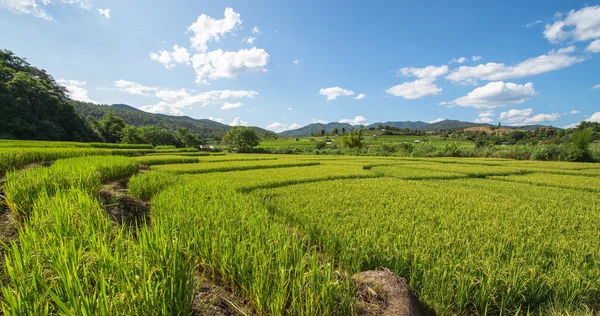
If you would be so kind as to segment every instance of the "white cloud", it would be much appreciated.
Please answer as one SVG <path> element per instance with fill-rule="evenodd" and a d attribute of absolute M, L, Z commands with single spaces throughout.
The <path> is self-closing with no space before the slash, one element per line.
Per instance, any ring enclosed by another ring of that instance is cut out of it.
<path fill-rule="evenodd" d="M 228 125 L 233 126 L 248 126 L 248 122 L 246 121 L 244 121 L 238 117 L 237 117 Z"/>
<path fill-rule="evenodd" d="M 533 115 L 533 110 L 530 108 L 521 110 L 513 109 L 501 113 L 499 119 L 504 122 L 506 122 L 510 125 L 515 126 L 537 124 L 545 122 L 551 122 L 555 121 L 561 117 L 560 113 L 542 114 Z"/>
<path fill-rule="evenodd" d="M 274 131 L 274 132 L 279 133 L 288 130 L 298 129 L 298 128 L 302 127 L 301 125 L 296 123 L 290 124 L 280 123 L 278 122 L 274 122 L 266 127 L 266 129 Z"/>
<path fill-rule="evenodd" d="M 386 90 L 387 93 L 395 96 L 399 96 L 405 99 L 417 99 L 422 98 L 428 96 L 432 96 L 440 94 L 442 90 L 441 88 L 429 81 L 425 80 L 418 80 L 411 82 L 406 82 L 399 85 L 394 86 Z"/>
<path fill-rule="evenodd" d="M 600 89 L 600 84 L 597 85 L 592 88 L 593 89 Z"/>
<path fill-rule="evenodd" d="M 291 107 L 289 107 L 288 110 L 291 111 L 294 109 Z"/>
<path fill-rule="evenodd" d="M 457 63 L 461 64 L 467 61 L 467 58 L 465 57 L 462 57 L 458 58 L 454 58 L 448 63 Z"/>
<path fill-rule="evenodd" d="M 41 5 L 47 6 L 53 3 L 61 3 L 65 4 L 78 5 L 84 9 L 90 9 L 91 5 L 90 0 L 0 0 L 0 8 L 4 8 L 16 13 L 21 14 L 29 14 L 37 17 L 42 18 L 52 21 L 55 20 L 45 12 Z"/>
<path fill-rule="evenodd" d="M 482 56 L 472 56 L 472 61 L 478 61 L 482 59 Z"/>
<path fill-rule="evenodd" d="M 502 63 L 494 63 L 492 62 L 475 66 L 461 66 L 449 74 L 445 78 L 454 82 L 476 84 L 478 80 L 501 80 L 526 77 L 540 74 L 564 68 L 580 62 L 584 61 L 584 58 L 568 55 L 575 50 L 574 46 L 556 50 L 551 50 L 548 54 L 528 59 L 514 66 L 508 66 Z"/>
<path fill-rule="evenodd" d="M 170 103 L 164 102 L 160 102 L 156 104 L 146 105 L 139 107 L 140 110 L 151 113 L 163 114 L 167 115 L 180 116 L 184 116 L 185 114 L 184 112 L 177 108 L 171 107 Z"/>
<path fill-rule="evenodd" d="M 600 38 L 600 6 L 588 6 L 576 11 L 572 10 L 562 19 L 562 14 L 555 15 L 556 21 L 552 24 L 547 24 L 545 27 L 544 35 L 551 43 L 558 43 L 571 38 L 575 41 L 586 41 Z"/>
<path fill-rule="evenodd" d="M 161 63 L 168 69 L 170 69 L 176 66 L 176 64 L 190 64 L 190 55 L 186 48 L 177 46 L 179 45 L 173 45 L 173 53 L 166 50 L 162 50 L 158 53 L 150 53 L 150 58 Z"/>
<path fill-rule="evenodd" d="M 575 124 L 566 125 L 568 126 L 563 126 L 563 129 L 570 129 L 575 128 L 580 124 L 578 123 L 573 123 Z"/>
<path fill-rule="evenodd" d="M 225 121 L 224 119 L 219 117 L 220 118 L 215 118 L 211 116 L 210 115 L 208 119 L 213 121 L 218 122 L 223 124 Z"/>
<path fill-rule="evenodd" d="M 318 119 L 312 119 L 311 122 L 313 124 L 319 123 L 320 124 L 326 124 L 329 122 L 324 120 Z"/>
<path fill-rule="evenodd" d="M 587 46 L 586 51 L 594 53 L 599 53 L 600 51 L 600 39 L 598 39 L 592 42 Z"/>
<path fill-rule="evenodd" d="M 115 81 L 114 84 L 118 89 L 119 90 L 128 93 L 138 95 L 150 96 L 152 95 L 148 92 L 156 91 L 160 88 L 154 87 L 150 87 L 142 85 L 138 83 L 124 80 L 120 79 L 122 80 Z"/>
<path fill-rule="evenodd" d="M 327 96 L 327 100 L 334 100 L 338 98 L 336 97 L 343 96 L 350 96 L 354 94 L 354 92 L 350 90 L 344 89 L 340 87 L 330 87 L 328 88 L 321 88 L 319 92 L 320 96 L 321 95 Z"/>
<path fill-rule="evenodd" d="M 432 124 L 435 123 L 436 123 L 446 120 L 443 118 L 439 118 L 435 119 L 431 121 L 428 122 Z"/>
<path fill-rule="evenodd" d="M 219 109 L 224 110 L 226 110 L 235 108 L 239 108 L 239 107 L 243 106 L 243 103 L 239 102 L 234 103 L 226 102 L 225 102 L 223 106 Z"/>
<path fill-rule="evenodd" d="M 242 20 L 240 18 L 240 14 L 236 13 L 232 8 L 226 8 L 224 12 L 224 18 L 218 20 L 203 14 L 198 17 L 196 22 L 195 22 L 186 29 L 194 34 L 190 39 L 191 47 L 197 51 L 204 52 L 208 50 L 207 43 L 211 41 L 219 41 L 224 35 L 233 31 L 238 26 L 242 24 Z"/>
<path fill-rule="evenodd" d="M 527 24 L 526 25 L 525 27 L 529 28 L 541 23 L 543 23 L 543 21 L 541 20 L 538 20 L 531 22 Z"/>
<path fill-rule="evenodd" d="M 571 114 L 576 115 L 574 114 L 578 114 L 581 112 L 577 110 L 573 110 L 569 112 Z"/>
<path fill-rule="evenodd" d="M 255 37 L 249 37 L 245 39 L 245 42 L 248 44 L 253 45 L 253 44 L 256 39 Z"/>
<path fill-rule="evenodd" d="M 447 73 L 449 69 L 447 65 L 437 66 L 432 65 L 422 68 L 408 67 L 400 69 L 399 74 L 407 76 L 413 76 L 423 80 L 430 81 L 435 81 L 438 77 L 443 75 Z"/>
<path fill-rule="evenodd" d="M 84 81 L 70 80 L 60 79 L 55 81 L 60 84 L 64 85 L 68 92 L 70 98 L 74 100 L 85 102 L 94 103 L 98 103 L 90 99 L 88 95 L 88 91 L 84 87 L 87 83 Z"/>
<path fill-rule="evenodd" d="M 491 117 L 495 117 L 495 113 L 492 111 L 487 111 L 479 113 L 478 118 L 474 121 L 477 123 L 484 123 L 488 124 L 494 121 Z"/>
<path fill-rule="evenodd" d="M 254 26 L 252 29 L 252 33 L 254 34 L 258 34 L 263 33 L 259 30 L 261 29 L 257 26 Z"/>
<path fill-rule="evenodd" d="M 361 116 L 357 116 L 353 119 L 342 119 L 338 122 L 341 123 L 347 123 L 351 125 L 357 125 L 364 124 L 368 121 L 367 120 L 365 117 Z"/>
<path fill-rule="evenodd" d="M 353 99 L 360 100 L 365 98 L 366 96 L 366 94 L 362 94 L 362 93 L 360 94 L 353 98 Z"/>
<path fill-rule="evenodd" d="M 489 109 L 509 105 L 520 104 L 530 99 L 536 94 L 532 83 L 527 83 L 523 85 L 498 81 L 499 82 L 491 82 L 484 86 L 477 88 L 470 92 L 465 96 L 458 98 L 451 102 L 442 103 L 445 104 L 457 105 L 463 107 L 485 108 Z"/>
<path fill-rule="evenodd" d="M 192 64 L 197 76 L 196 83 L 208 83 L 209 79 L 214 80 L 224 78 L 234 78 L 240 73 L 254 71 L 267 71 L 263 67 L 267 65 L 269 58 L 269 54 L 263 49 L 254 48 L 250 49 L 243 49 L 236 52 L 225 52 L 220 49 L 206 53 L 195 54 L 192 58 Z"/>
<path fill-rule="evenodd" d="M 299 60 L 294 60 L 293 63 L 295 64 L 299 64 Z"/>
<path fill-rule="evenodd" d="M 103 16 L 107 19 L 111 18 L 110 17 L 110 13 L 111 9 L 109 8 L 105 9 L 98 9 L 96 10 L 100 13 L 99 14 Z"/>
<path fill-rule="evenodd" d="M 584 120 L 585 121 L 592 122 L 596 122 L 600 123 L 600 112 L 596 112 L 589 117 Z"/>

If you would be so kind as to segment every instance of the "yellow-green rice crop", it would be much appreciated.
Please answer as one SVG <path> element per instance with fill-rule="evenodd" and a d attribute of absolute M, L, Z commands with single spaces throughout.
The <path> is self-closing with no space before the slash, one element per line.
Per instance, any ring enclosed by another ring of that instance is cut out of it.
<path fill-rule="evenodd" d="M 306 166 L 319 165 L 319 162 L 294 162 L 264 161 L 239 161 L 234 163 L 228 162 L 220 162 L 206 163 L 179 165 L 164 165 L 154 166 L 153 169 L 156 170 L 167 171 L 182 174 L 197 174 L 217 172 L 226 172 L 246 170 L 263 169 L 284 168 L 302 166 Z"/>

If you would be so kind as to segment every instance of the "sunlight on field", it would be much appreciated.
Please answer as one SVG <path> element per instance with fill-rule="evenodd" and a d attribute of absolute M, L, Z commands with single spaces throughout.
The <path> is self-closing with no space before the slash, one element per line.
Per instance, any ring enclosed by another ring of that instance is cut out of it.
<path fill-rule="evenodd" d="M 349 278 L 353 273 L 385 267 L 406 278 L 420 299 L 439 314 L 560 313 L 589 313 L 600 299 L 600 239 L 598 235 L 600 203 L 600 165 L 587 163 L 541 162 L 475 158 L 408 158 L 339 156 L 232 154 L 213 156 L 207 153 L 158 152 L 144 148 L 93 148 L 68 142 L 54 149 L 41 142 L 30 142 L 19 148 L 4 146 L 0 150 L 0 165 L 7 176 L 3 190 L 16 221 L 25 226 L 4 250 L 3 312 L 30 313 L 45 305 L 50 313 L 84 312 L 89 314 L 130 312 L 140 314 L 191 311 L 196 292 L 193 269 L 199 267 L 237 289 L 259 314 L 356 314 L 355 290 Z M 136 230 L 114 221 L 97 198 L 106 182 L 128 179 L 128 193 L 135 198 L 152 201 L 148 216 Z"/>

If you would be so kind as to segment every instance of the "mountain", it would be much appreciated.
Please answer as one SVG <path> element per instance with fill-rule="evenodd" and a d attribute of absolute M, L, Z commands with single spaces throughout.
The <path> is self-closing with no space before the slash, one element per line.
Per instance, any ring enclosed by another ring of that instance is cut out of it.
<path fill-rule="evenodd" d="M 96 119 L 101 119 L 107 112 L 111 112 L 117 116 L 123 119 L 126 123 L 137 127 L 150 125 L 173 131 L 178 127 L 184 127 L 188 129 L 193 133 L 205 138 L 211 138 L 223 136 L 231 127 L 221 123 L 206 119 L 196 119 L 186 116 L 172 116 L 160 114 L 147 113 L 131 106 L 123 104 L 103 105 L 76 101 L 72 101 L 75 111 L 85 116 L 90 116 Z M 259 135 L 263 136 L 268 135 L 273 135 L 274 133 L 258 127 L 253 127 Z"/>
<path fill-rule="evenodd" d="M 300 137 L 309 136 L 313 133 L 318 134 L 324 129 L 327 134 L 331 134 L 336 127 L 341 133 L 343 127 L 347 131 L 353 128 L 357 129 L 363 126 L 361 125 L 351 125 L 347 123 L 341 123 L 333 122 L 328 124 L 316 123 L 307 125 L 298 129 L 285 131 L 278 134 L 279 136 L 286 137 Z"/>
<path fill-rule="evenodd" d="M 304 137 L 309 136 L 313 133 L 318 134 L 323 128 L 327 134 L 331 134 L 333 129 L 337 127 L 340 132 L 343 126 L 346 130 L 362 128 L 377 128 L 379 125 L 384 126 L 392 126 L 401 129 L 407 128 L 413 130 L 435 131 L 444 130 L 451 130 L 481 126 L 491 126 L 493 125 L 453 120 L 444 120 L 442 121 L 433 123 L 429 123 L 421 121 L 411 122 L 413 121 L 391 121 L 374 123 L 366 126 L 360 125 L 352 125 L 345 123 L 336 123 L 334 122 L 326 124 L 316 123 L 307 125 L 298 129 L 285 131 L 278 134 L 279 136 L 286 137 Z M 542 127 L 548 127 L 541 125 L 531 125 L 527 126 L 510 126 L 504 127 L 509 129 L 532 130 Z"/>

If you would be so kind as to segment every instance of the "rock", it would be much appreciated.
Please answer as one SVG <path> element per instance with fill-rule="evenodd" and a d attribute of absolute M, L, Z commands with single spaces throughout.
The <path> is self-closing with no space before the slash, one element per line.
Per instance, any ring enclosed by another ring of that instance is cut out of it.
<path fill-rule="evenodd" d="M 352 276 L 352 280 L 356 283 L 358 289 L 359 295 L 358 303 L 361 315 L 404 316 L 420 316 L 428 314 L 423 306 L 409 288 L 407 280 L 386 269 L 381 271 L 363 271 Z"/>

